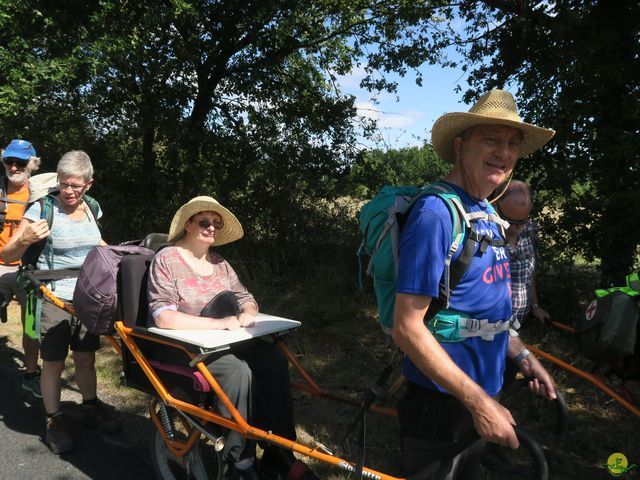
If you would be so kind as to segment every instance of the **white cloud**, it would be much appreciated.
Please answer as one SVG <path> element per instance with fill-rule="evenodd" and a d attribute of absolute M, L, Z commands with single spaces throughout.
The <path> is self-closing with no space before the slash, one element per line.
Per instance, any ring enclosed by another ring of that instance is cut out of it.
<path fill-rule="evenodd" d="M 359 116 L 376 120 L 380 129 L 404 129 L 412 127 L 419 123 L 424 116 L 422 112 L 413 110 L 391 111 L 382 110 L 370 102 L 361 102 L 355 104 Z"/>
<path fill-rule="evenodd" d="M 349 74 L 345 75 L 337 75 L 336 80 L 340 87 L 347 92 L 359 89 L 361 81 L 368 75 L 363 66 L 358 66 L 353 68 Z"/>

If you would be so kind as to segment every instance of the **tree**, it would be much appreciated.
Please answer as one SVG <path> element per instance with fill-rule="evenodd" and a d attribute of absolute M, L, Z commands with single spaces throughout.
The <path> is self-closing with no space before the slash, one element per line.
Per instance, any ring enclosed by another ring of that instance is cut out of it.
<path fill-rule="evenodd" d="M 469 101 L 488 88 L 503 87 L 515 89 L 524 118 L 559 131 L 550 147 L 517 169 L 543 194 L 541 201 L 563 215 L 546 218 L 546 229 L 561 256 L 601 257 L 604 280 L 617 280 L 631 266 L 640 235 L 640 225 L 630 220 L 639 185 L 639 5 L 635 2 L 560 0 L 555 2 L 488 0 L 459 2 L 399 0 L 216 0 L 142 2 L 70 0 L 62 4 L 40 0 L 0 0 L 0 127 L 5 136 L 30 136 L 50 168 L 57 157 L 70 147 L 87 149 L 97 165 L 96 195 L 103 201 L 107 239 L 132 238 L 152 229 L 166 229 L 169 213 L 190 196 L 205 192 L 214 194 L 235 209 L 247 223 L 249 236 L 275 242 L 293 242 L 288 250 L 294 253 L 318 227 L 306 206 L 335 195 L 341 179 L 355 161 L 372 162 L 376 154 L 365 158 L 357 147 L 357 136 L 370 134 L 375 125 L 356 127 L 354 101 L 337 90 L 334 79 L 359 65 L 368 73 L 362 84 L 373 90 L 394 91 L 395 85 L 384 77 L 389 71 L 403 74 L 425 63 L 453 64 L 444 54 L 446 47 L 457 45 L 464 56 L 470 84 L 464 98 Z M 466 24 L 460 33 L 451 27 L 461 16 Z"/>
<path fill-rule="evenodd" d="M 426 185 L 447 174 L 450 169 L 450 165 L 441 160 L 435 153 L 429 144 L 422 147 L 412 147 L 395 150 L 374 150 L 366 152 L 358 159 L 354 163 L 349 172 L 346 183 L 346 188 L 349 194 L 364 199 L 372 198 L 384 185 Z"/>
<path fill-rule="evenodd" d="M 254 231 L 271 238 L 286 236 L 292 220 L 299 225 L 301 216 L 297 208 L 304 196 L 323 197 L 334 183 L 324 180 L 341 173 L 357 155 L 354 99 L 340 94 L 333 81 L 362 61 L 369 74 L 362 82 L 372 88 L 392 90 L 396 87 L 377 72 L 403 72 L 426 61 L 435 62 L 445 38 L 430 24 L 435 9 L 430 3 L 409 1 L 283 0 L 266 2 L 246 0 L 134 2 L 116 0 L 64 2 L 64 6 L 43 0 L 19 1 L 4 0 L 0 4 L 0 66 L 0 87 L 10 92 L 0 113 L 0 125 L 5 133 L 35 134 L 34 142 L 54 159 L 72 144 L 90 150 L 97 172 L 96 195 L 104 199 L 105 211 L 127 212 L 130 218 L 104 221 L 112 237 L 130 237 L 150 228 L 167 228 L 167 214 L 191 195 L 211 191 L 242 213 Z"/>
<path fill-rule="evenodd" d="M 640 240 L 640 224 L 634 220 L 640 184 L 640 37 L 640 4 L 633 2 L 562 0 L 553 2 L 488 0 L 481 2 L 463 2 L 459 12 L 467 21 L 467 28 L 458 39 L 462 51 L 473 64 L 469 80 L 471 87 L 464 97 L 469 101 L 488 88 L 505 87 L 516 89 L 521 113 L 530 121 L 553 128 L 558 132 L 546 150 L 518 166 L 516 174 L 530 177 L 535 190 L 544 194 L 538 199 L 555 214 L 545 218 L 545 231 L 551 234 L 556 254 L 567 260 L 560 252 L 569 252 L 572 259 L 578 253 L 589 259 L 601 258 L 602 281 L 619 284 L 632 266 Z"/>

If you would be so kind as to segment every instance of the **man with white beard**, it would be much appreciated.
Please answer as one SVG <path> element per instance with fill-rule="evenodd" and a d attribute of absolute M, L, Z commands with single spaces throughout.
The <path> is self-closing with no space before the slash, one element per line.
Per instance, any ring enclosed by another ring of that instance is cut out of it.
<path fill-rule="evenodd" d="M 40 158 L 36 157 L 36 152 L 31 142 L 20 139 L 13 139 L 1 153 L 1 157 L 4 165 L 5 175 L 0 175 L 0 251 L 5 247 L 22 219 L 29 196 L 29 180 L 32 172 L 36 171 L 40 165 Z M 22 389 L 31 392 L 36 398 L 41 398 L 40 385 L 40 370 L 38 366 L 39 341 L 28 336 L 24 331 L 25 315 L 25 308 L 27 299 L 26 292 L 17 285 L 16 281 L 19 262 L 6 262 L 0 255 L 0 300 L 3 310 L 14 295 L 21 306 L 21 318 L 23 326 L 23 334 L 22 343 L 24 351 L 24 357 L 25 375 L 22 382 Z"/>

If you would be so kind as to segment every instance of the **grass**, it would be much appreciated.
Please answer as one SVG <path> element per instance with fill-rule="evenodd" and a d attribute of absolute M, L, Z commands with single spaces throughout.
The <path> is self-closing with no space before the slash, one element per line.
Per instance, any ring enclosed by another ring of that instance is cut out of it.
<path fill-rule="evenodd" d="M 360 293 L 354 287 L 353 277 L 335 275 L 335 269 L 325 267 L 311 271 L 289 288 L 259 288 L 260 278 L 251 278 L 247 285 L 256 295 L 264 311 L 304 321 L 302 329 L 288 338 L 287 343 L 319 385 L 357 399 L 374 381 L 388 358 L 384 336 L 375 323 L 375 305 L 370 292 Z M 556 416 L 554 404 L 536 399 L 524 389 L 508 399 L 506 404 L 518 422 L 536 438 L 548 458 L 552 479 L 590 479 L 611 478 L 604 466 L 612 453 L 620 452 L 626 455 L 630 463 L 640 464 L 640 435 L 639 420 L 589 384 L 545 362 L 567 400 L 570 416 L 569 431 L 563 439 L 555 436 Z M 356 408 L 329 400 L 321 400 L 294 393 L 299 439 L 309 445 L 323 444 L 341 456 L 354 460 L 359 452 L 354 434 L 345 441 L 345 432 L 357 413 Z M 571 324 L 583 310 L 595 285 L 594 274 L 587 266 L 574 269 L 568 278 L 567 273 L 541 275 L 539 290 L 541 302 L 551 312 L 554 319 Z M 399 476 L 399 436 L 397 420 L 369 413 L 367 417 L 367 464 L 381 471 Z M 120 409 L 145 417 L 148 397 L 119 384 L 120 360 L 111 347 L 106 344 L 97 356 L 100 394 Z M 572 365 L 589 370 L 594 364 L 580 356 L 575 336 L 529 322 L 522 333 L 525 341 L 561 358 Z M 12 320 L 1 329 L 14 347 L 19 350 L 20 331 L 13 309 Z M 322 479 L 338 480 L 349 477 L 310 461 Z M 624 473 L 621 478 L 640 478 L 639 469 Z M 628 382 L 631 391 L 640 399 L 638 382 Z M 385 401 L 392 407 L 401 393 L 401 389 Z M 64 380 L 72 387 L 72 365 Z M 483 471 L 484 478 L 499 478 L 493 472 Z M 515 460 L 528 462 L 523 455 Z"/>

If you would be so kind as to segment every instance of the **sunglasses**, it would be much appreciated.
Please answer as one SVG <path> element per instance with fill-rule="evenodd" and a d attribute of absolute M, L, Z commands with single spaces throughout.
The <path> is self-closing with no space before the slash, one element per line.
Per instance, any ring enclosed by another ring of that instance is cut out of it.
<path fill-rule="evenodd" d="M 502 219 L 507 221 L 510 225 L 522 225 L 527 224 L 529 220 L 528 217 L 524 219 L 518 220 L 510 218 L 504 214 L 499 205 L 496 205 L 496 206 L 497 211 Z"/>
<path fill-rule="evenodd" d="M 6 166 L 10 166 L 15 165 L 22 168 L 26 167 L 29 161 L 11 157 L 7 158 L 4 158 L 3 161 Z"/>
<path fill-rule="evenodd" d="M 220 221 L 216 221 L 210 222 L 209 220 L 203 219 L 197 222 L 199 227 L 202 229 L 207 229 L 212 226 L 217 230 L 221 230 L 224 226 L 224 222 Z"/>

